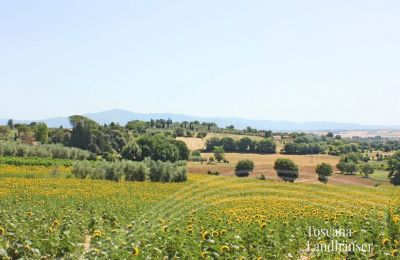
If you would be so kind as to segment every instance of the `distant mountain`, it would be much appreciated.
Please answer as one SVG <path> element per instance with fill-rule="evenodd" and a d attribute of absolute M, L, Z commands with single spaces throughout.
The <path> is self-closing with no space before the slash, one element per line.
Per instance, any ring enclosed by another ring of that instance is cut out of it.
<path fill-rule="evenodd" d="M 266 120 L 257 120 L 237 118 L 207 117 L 198 117 L 179 114 L 161 113 L 135 113 L 127 110 L 117 109 L 110 110 L 97 113 L 84 114 L 84 115 L 101 124 L 108 124 L 112 122 L 124 125 L 129 121 L 134 120 L 141 120 L 148 121 L 151 119 L 170 119 L 176 122 L 188 121 L 213 122 L 217 123 L 221 127 L 225 127 L 229 125 L 233 125 L 238 129 L 243 129 L 250 125 L 253 128 L 277 131 L 321 131 L 328 130 L 332 131 L 345 130 L 359 130 L 400 129 L 400 126 L 360 125 L 362 124 L 348 123 L 326 122 L 325 121 L 305 122 L 276 121 Z M 56 117 L 42 120 L 31 120 L 38 122 L 44 122 L 51 127 L 58 127 L 61 125 L 66 128 L 70 127 L 68 118 L 64 117 Z M 32 121 L 24 120 L 14 120 L 15 123 L 29 123 Z M 0 124 L 3 125 L 7 124 L 8 119 L 0 119 Z"/>

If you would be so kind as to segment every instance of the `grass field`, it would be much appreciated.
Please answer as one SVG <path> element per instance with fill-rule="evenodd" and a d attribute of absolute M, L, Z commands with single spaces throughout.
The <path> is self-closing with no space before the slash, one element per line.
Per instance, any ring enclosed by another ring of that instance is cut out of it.
<path fill-rule="evenodd" d="M 361 259 L 373 256 L 377 259 L 389 259 L 398 251 L 399 221 L 400 190 L 392 187 L 360 187 L 344 185 L 316 185 L 300 183 L 289 184 L 231 177 L 190 174 L 188 182 L 169 184 L 144 182 L 136 183 L 66 179 L 48 179 L 2 178 L 0 174 L 0 258 L 51 259 L 58 257 L 78 259 L 128 259 L 132 258 L 177 259 L 219 258 L 224 259 L 299 259 L 332 259 L 336 257 L 352 259 Z M 342 254 L 306 251 L 307 243 L 329 243 L 329 238 L 318 239 L 307 234 L 309 226 L 316 228 L 347 228 L 353 231 L 351 238 L 343 238 L 344 242 L 368 243 L 373 245 L 373 253 Z"/>

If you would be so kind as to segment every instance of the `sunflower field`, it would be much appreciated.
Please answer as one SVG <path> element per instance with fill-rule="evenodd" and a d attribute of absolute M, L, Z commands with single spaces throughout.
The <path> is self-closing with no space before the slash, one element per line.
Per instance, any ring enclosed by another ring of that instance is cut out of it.
<path fill-rule="evenodd" d="M 99 180 L 80 180 L 72 178 L 21 178 L 11 175 L 12 166 L 1 166 L 0 171 L 0 259 L 52 259 L 56 258 L 73 259 L 360 259 L 395 259 L 400 257 L 400 189 L 388 186 L 368 187 L 287 183 L 195 174 L 189 174 L 188 182 L 180 183 L 118 182 Z M 371 244 L 371 250 L 366 252 L 358 250 L 345 252 L 315 250 L 313 245 L 328 245 L 335 238 L 323 235 L 317 236 L 309 234 L 310 226 L 314 229 L 350 229 L 352 235 L 338 238 L 342 243 Z M 62 168 L 60 172 L 67 172 L 69 168 Z M 42 170 L 35 167 L 35 174 Z"/>

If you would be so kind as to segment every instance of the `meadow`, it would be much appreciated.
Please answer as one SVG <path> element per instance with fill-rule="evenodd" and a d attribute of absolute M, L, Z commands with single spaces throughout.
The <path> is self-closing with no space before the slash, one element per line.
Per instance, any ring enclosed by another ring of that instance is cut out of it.
<path fill-rule="evenodd" d="M 299 183 L 285 183 L 274 181 L 263 181 L 252 178 L 242 179 L 226 176 L 210 176 L 202 174 L 189 174 L 189 181 L 181 183 L 121 182 L 51 178 L 51 169 L 41 173 L 39 167 L 33 167 L 35 178 L 15 178 L 24 170 L 18 166 L 0 169 L 0 259 L 52 259 L 56 257 L 79 259 L 128 259 L 132 258 L 181 259 L 217 258 L 224 259 L 331 259 L 337 257 L 351 259 L 390 259 L 398 256 L 400 233 L 400 190 L 393 187 L 364 187 L 348 185 L 319 185 Z M 352 230 L 352 237 L 342 238 L 343 242 L 367 243 L 374 245 L 371 253 L 358 252 L 350 253 L 307 252 L 307 243 L 328 244 L 332 238 L 324 237 L 318 238 L 308 236 L 309 226 L 316 228 L 344 228 Z"/>

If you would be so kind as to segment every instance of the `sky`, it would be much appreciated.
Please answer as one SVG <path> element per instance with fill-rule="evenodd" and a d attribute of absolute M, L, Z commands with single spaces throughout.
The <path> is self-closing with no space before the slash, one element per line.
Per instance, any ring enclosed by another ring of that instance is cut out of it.
<path fill-rule="evenodd" d="M 64 0 L 55 1 L 33 0 L 27 1 L 1 0 L 0 5 L 0 118 L 26 119 L 31 120 L 101 111 L 118 108 L 140 113 L 173 113 L 210 117 L 235 117 L 270 120 L 351 122 L 369 124 L 400 125 L 400 0 L 279 1 L 225 0 L 140 1 Z"/>

